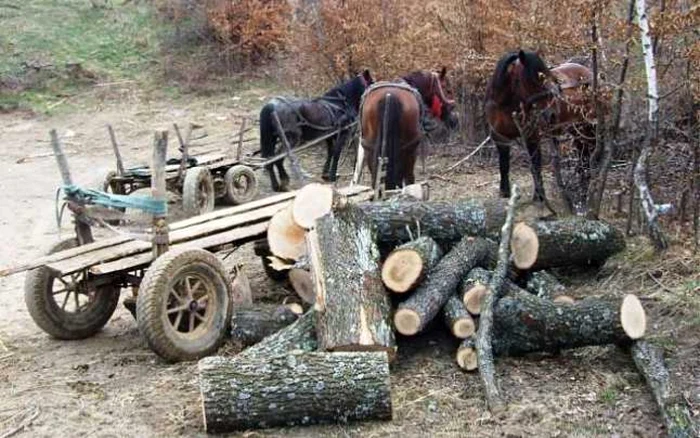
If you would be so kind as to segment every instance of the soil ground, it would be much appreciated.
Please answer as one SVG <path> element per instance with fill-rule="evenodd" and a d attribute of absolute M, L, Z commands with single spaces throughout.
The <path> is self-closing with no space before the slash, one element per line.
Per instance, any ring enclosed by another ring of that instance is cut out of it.
<path fill-rule="evenodd" d="M 486 411 L 479 375 L 461 372 L 453 361 L 457 344 L 438 323 L 432 331 L 418 337 L 400 339 L 399 357 L 392 369 L 393 422 L 266 430 L 239 434 L 243 436 L 364 436 L 436 436 L 649 437 L 664 436 L 662 422 L 649 392 L 627 352 L 612 346 L 581 348 L 556 355 L 498 359 L 497 374 L 509 404 L 509 410 L 496 418 Z M 131 315 L 121 305 L 104 330 L 92 339 L 70 342 L 51 339 L 33 323 L 23 301 L 23 273 L 0 280 L 0 435 L 26 424 L 15 436 L 80 436 L 87 437 L 204 436 L 195 363 L 166 364 L 147 348 Z M 254 111 L 267 96 L 264 90 L 251 90 L 244 96 L 152 103 L 97 106 L 50 118 L 20 113 L 0 115 L 0 153 L 3 163 L 0 184 L 4 207 L 0 210 L 0 267 L 35 258 L 58 239 L 55 215 L 55 192 L 60 178 L 50 150 L 48 130 L 59 129 L 75 180 L 83 185 L 96 181 L 115 166 L 104 124 L 113 123 L 128 165 L 146 161 L 150 154 L 153 129 L 193 120 L 204 125 L 211 134 L 233 132 L 241 114 L 255 115 Z M 697 304 L 700 266 L 677 232 L 674 247 L 661 258 L 656 258 L 643 237 L 630 238 L 627 250 L 598 270 L 565 274 L 574 296 L 634 293 L 642 297 L 649 316 L 648 334 L 666 348 L 671 374 L 697 412 L 700 407 L 700 318 Z M 446 179 L 431 180 L 431 194 L 434 199 L 497 196 L 497 166 L 493 159 L 475 158 Z M 280 302 L 293 293 L 284 285 L 269 281 L 248 245 L 236 253 L 236 262 L 244 264 L 257 300 Z M 469 151 L 461 147 L 432 147 L 427 161 L 428 173 L 440 172 Z M 317 175 L 326 151 L 321 148 L 301 158 L 308 170 Z M 531 179 L 525 165 L 514 168 L 514 178 L 524 189 L 526 199 L 531 195 Z M 265 174 L 259 173 L 264 195 L 270 191 Z M 350 160 L 346 160 L 340 173 L 350 173 Z M 550 174 L 546 175 L 549 193 L 554 193 Z M 70 228 L 64 219 L 63 236 L 70 236 Z M 236 347 L 228 345 L 222 353 L 233 354 Z M 621 221 L 613 213 L 605 213 L 610 220 Z M 518 153 L 514 161 L 522 163 L 525 155 Z"/>

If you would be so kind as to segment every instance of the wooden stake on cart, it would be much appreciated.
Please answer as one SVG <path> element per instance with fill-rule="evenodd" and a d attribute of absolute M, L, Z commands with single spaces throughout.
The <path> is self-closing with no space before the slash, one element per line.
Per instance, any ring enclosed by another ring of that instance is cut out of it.
<path fill-rule="evenodd" d="M 168 135 L 167 131 L 157 131 L 155 134 L 153 155 L 151 167 L 153 171 L 151 183 L 152 191 L 152 197 L 157 201 L 161 201 L 166 202 L 167 197 L 166 186 L 165 170 L 167 150 L 167 143 Z M 153 215 L 153 255 L 154 259 L 167 251 L 169 244 L 169 239 L 167 219 L 167 212 L 163 215 Z"/>
<path fill-rule="evenodd" d="M 117 172 L 121 177 L 125 172 L 123 162 L 119 149 L 115 134 L 112 126 L 108 123 L 107 127 L 113 149 L 116 158 Z"/>
<path fill-rule="evenodd" d="M 246 127 L 246 122 L 247 120 L 244 116 L 242 119 L 239 135 L 238 138 L 238 142 L 235 157 L 236 155 L 236 161 L 240 163 L 242 153 L 242 149 L 245 131 Z"/>
<path fill-rule="evenodd" d="M 189 123 L 186 131 L 184 140 L 177 124 L 173 124 L 175 132 L 178 138 L 180 144 L 181 158 L 180 165 L 178 171 L 178 178 L 179 184 L 183 184 L 189 158 L 188 147 L 189 147 L 190 139 L 193 128 L 193 124 Z"/>
<path fill-rule="evenodd" d="M 64 185 L 72 185 L 73 183 L 67 161 L 62 149 L 56 130 L 52 129 L 50 132 L 52 148 L 60 170 L 62 179 Z M 93 238 L 90 225 L 85 220 L 84 213 L 71 209 L 74 214 L 75 229 L 79 244 L 82 245 L 93 242 Z"/>

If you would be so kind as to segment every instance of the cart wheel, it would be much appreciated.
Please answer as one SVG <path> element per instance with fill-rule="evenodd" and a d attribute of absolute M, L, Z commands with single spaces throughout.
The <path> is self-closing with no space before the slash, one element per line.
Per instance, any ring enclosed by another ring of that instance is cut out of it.
<path fill-rule="evenodd" d="M 258 191 L 256 175 L 250 167 L 243 165 L 237 165 L 228 169 L 225 175 L 226 196 L 229 202 L 234 205 L 242 204 L 250 201 L 256 197 Z"/>
<path fill-rule="evenodd" d="M 141 283 L 137 299 L 136 312 L 139 329 L 151 348 L 161 357 L 171 362 L 193 360 L 200 358 L 216 351 L 225 339 L 232 312 L 231 285 L 225 269 L 217 257 L 202 249 L 182 248 L 169 251 L 156 259 L 146 273 Z"/>
<path fill-rule="evenodd" d="M 215 193 L 212 176 L 208 169 L 204 167 L 195 167 L 187 170 L 184 181 L 182 202 L 185 214 L 189 216 L 194 216 L 213 211 L 215 200 Z"/>
<path fill-rule="evenodd" d="M 79 272 L 61 277 L 56 277 L 47 267 L 40 267 L 29 271 L 25 279 L 25 301 L 29 314 L 37 325 L 48 334 L 58 339 L 71 340 L 88 338 L 98 332 L 108 321 L 114 312 L 119 300 L 119 287 L 111 284 L 96 286 L 86 283 L 87 272 Z M 76 238 L 71 238 L 57 243 L 47 252 L 50 254 L 79 246 Z"/>

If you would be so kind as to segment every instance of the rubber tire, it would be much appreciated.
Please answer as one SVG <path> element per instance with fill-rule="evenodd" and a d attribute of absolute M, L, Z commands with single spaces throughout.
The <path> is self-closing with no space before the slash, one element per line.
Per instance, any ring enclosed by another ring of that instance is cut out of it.
<path fill-rule="evenodd" d="M 183 210 L 188 217 L 200 215 L 214 210 L 215 200 L 215 193 L 212 175 L 208 169 L 204 167 L 195 167 L 187 170 L 183 185 L 183 197 L 182 195 Z M 198 202 L 198 200 L 203 185 L 209 194 L 206 204 L 201 209 Z"/>
<path fill-rule="evenodd" d="M 243 204 L 252 200 L 258 195 L 258 182 L 254 171 L 250 167 L 243 165 L 237 165 L 228 169 L 225 174 L 224 179 L 226 190 L 226 199 L 233 205 L 238 205 Z M 242 177 L 246 178 L 248 184 L 247 189 L 243 194 L 236 193 L 234 186 L 236 181 Z"/>
<path fill-rule="evenodd" d="M 142 335 L 146 340 L 150 348 L 166 361 L 173 362 L 197 360 L 216 351 L 225 340 L 229 329 L 233 309 L 232 290 L 228 274 L 220 260 L 214 255 L 203 249 L 181 248 L 168 251 L 159 257 L 151 264 L 140 285 L 136 306 L 137 324 Z M 202 270 L 213 276 L 212 281 L 216 286 L 217 301 L 220 305 L 215 313 L 212 327 L 201 337 L 189 339 L 178 338 L 172 329 L 165 313 L 165 307 L 171 282 L 177 275 L 192 269 Z"/>
<path fill-rule="evenodd" d="M 97 300 L 89 312 L 82 313 L 80 318 L 66 319 L 64 315 L 56 314 L 55 309 L 51 305 L 49 295 L 52 291 L 53 279 L 50 270 L 45 267 L 39 267 L 27 272 L 25 279 L 25 303 L 31 317 L 40 328 L 54 338 L 65 340 L 75 340 L 88 338 L 100 331 L 107 323 L 115 311 L 119 300 L 119 290 L 118 286 L 108 285 L 102 286 L 97 295 Z M 76 238 L 71 238 L 59 242 L 50 248 L 47 255 L 79 246 Z"/>

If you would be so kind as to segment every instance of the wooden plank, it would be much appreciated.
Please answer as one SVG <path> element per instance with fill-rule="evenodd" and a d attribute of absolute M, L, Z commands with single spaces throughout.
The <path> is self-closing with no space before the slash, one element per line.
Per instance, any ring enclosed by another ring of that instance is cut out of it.
<path fill-rule="evenodd" d="M 238 243 L 242 244 L 249 240 L 261 238 L 265 235 L 267 229 L 268 223 L 264 222 L 230 230 L 225 232 L 190 241 L 183 242 L 172 246 L 171 248 L 176 248 L 183 247 L 204 249 L 213 251 L 222 246 L 227 244 Z M 152 262 L 153 258 L 152 253 L 146 252 L 134 256 L 92 266 L 89 269 L 91 273 L 98 275 L 106 274 L 116 272 L 133 270 L 142 267 L 146 267 Z"/>

